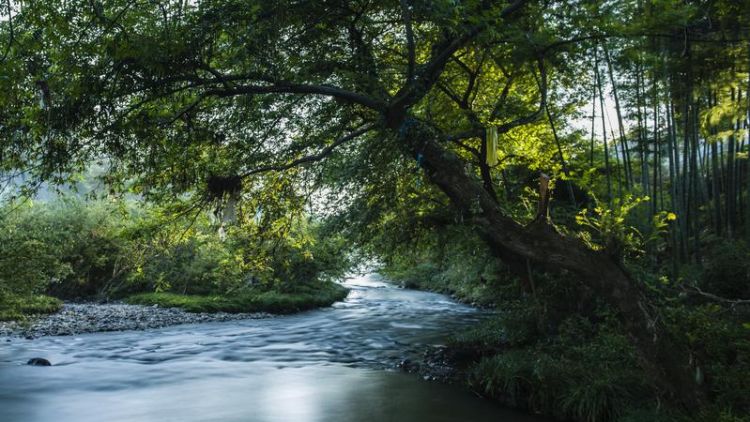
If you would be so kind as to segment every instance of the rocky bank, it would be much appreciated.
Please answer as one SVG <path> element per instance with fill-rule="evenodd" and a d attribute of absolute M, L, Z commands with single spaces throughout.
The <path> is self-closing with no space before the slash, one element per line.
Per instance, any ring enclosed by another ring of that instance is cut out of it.
<path fill-rule="evenodd" d="M 65 304 L 61 311 L 54 314 L 32 317 L 25 321 L 0 322 L 0 337 L 18 337 L 33 338 L 47 336 L 71 335 L 95 332 L 151 329 L 180 324 L 227 321 L 232 320 L 266 318 L 272 315 L 264 313 L 191 313 L 175 308 L 122 304 Z"/>

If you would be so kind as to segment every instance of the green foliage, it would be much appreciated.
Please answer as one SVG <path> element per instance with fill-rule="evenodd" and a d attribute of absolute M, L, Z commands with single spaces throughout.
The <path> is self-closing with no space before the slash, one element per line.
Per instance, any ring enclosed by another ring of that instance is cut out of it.
<path fill-rule="evenodd" d="M 641 370 L 633 346 L 616 318 L 616 312 L 603 304 L 571 276 L 534 273 L 536 291 L 524 294 L 517 280 L 480 247 L 471 231 L 448 225 L 423 234 L 407 248 L 396 248 L 383 251 L 385 273 L 406 286 L 454 293 L 461 299 L 497 306 L 497 316 L 472 329 L 455 335 L 449 345 L 456 355 L 475 363 L 469 365 L 468 381 L 475 391 L 509 405 L 521 407 L 567 419 L 587 421 L 642 420 L 687 421 L 693 418 L 669 407 L 657 408 L 656 394 L 646 373 Z M 679 338 L 685 338 L 694 358 L 711 363 L 699 364 L 704 381 L 711 391 L 711 405 L 705 407 L 695 420 L 731 420 L 747 408 L 747 377 L 750 352 L 747 347 L 750 331 L 741 324 L 749 319 L 719 306 L 696 307 L 671 300 L 662 308 L 669 328 Z M 644 238 L 636 229 L 629 227 L 635 206 L 643 201 L 634 200 L 614 210 L 602 210 L 584 222 L 592 237 L 603 245 L 604 233 L 611 239 L 629 232 L 640 250 L 661 242 L 672 216 L 662 212 L 653 221 L 650 235 Z M 651 294 L 664 295 L 666 286 L 658 275 L 641 268 L 644 283 L 652 287 Z M 709 269 L 744 267 L 742 245 L 727 244 L 727 248 L 736 250 L 735 263 L 706 264 Z"/>
<path fill-rule="evenodd" d="M 704 262 L 700 283 L 703 289 L 716 295 L 731 299 L 750 299 L 750 259 L 750 249 L 744 241 L 731 241 L 721 240 L 709 250 Z"/>
<path fill-rule="evenodd" d="M 61 298 L 119 298 L 133 293 L 150 291 L 221 296 L 251 286 L 276 289 L 258 295 L 261 306 L 268 310 L 306 308 L 306 303 L 324 303 L 334 295 L 324 288 L 322 297 L 306 293 L 294 298 L 308 284 L 340 277 L 350 265 L 346 245 L 340 236 L 318 234 L 316 226 L 304 224 L 297 227 L 294 234 L 280 233 L 263 234 L 257 227 L 232 226 L 225 240 L 218 235 L 216 226 L 202 212 L 188 219 L 173 217 L 169 208 L 147 207 L 133 203 L 66 200 L 49 204 L 39 203 L 4 209 L 0 223 L 0 296 L 19 299 L 6 300 L 6 308 L 18 315 L 26 308 L 30 313 L 34 308 L 15 305 L 33 302 L 36 294 L 45 292 Z"/>
<path fill-rule="evenodd" d="M 750 390 L 750 380 L 747 376 L 750 371 L 750 331 L 742 325 L 748 317 L 747 310 L 738 313 L 732 312 L 716 304 L 704 304 L 696 306 L 680 306 L 669 309 L 667 315 L 672 328 L 684 332 L 686 344 L 696 358 L 696 368 L 700 368 L 701 376 L 710 388 L 713 403 L 717 408 L 750 410 L 750 401 L 748 394 Z"/>
<path fill-rule="evenodd" d="M 24 170 L 30 177 L 26 192 L 40 179 L 62 184 L 93 162 L 108 163 L 104 182 L 115 192 L 131 192 L 163 203 L 191 201 L 187 209 L 216 206 L 221 216 L 237 201 L 238 222 L 223 242 L 215 236 L 218 223 L 202 214 L 193 222 L 171 222 L 165 209 L 124 225 L 101 220 L 87 209 L 61 216 L 22 214 L 0 220 L 0 292 L 39 293 L 51 288 L 62 295 L 140 291 L 222 294 L 242 291 L 248 283 L 284 291 L 306 281 L 333 277 L 348 265 L 344 237 L 319 235 L 305 213 L 309 197 L 324 196 L 335 227 L 407 285 L 452 292 L 467 301 L 508 305 L 503 336 L 511 346 L 536 352 L 537 364 L 520 352 L 511 366 L 496 364 L 499 382 L 517 399 L 579 419 L 611 418 L 622 412 L 625 394 L 604 384 L 624 377 L 587 347 L 610 346 L 629 367 L 630 355 L 620 342 L 622 334 L 588 288 L 569 274 L 552 277 L 527 266 L 524 248 L 544 248 L 544 242 L 509 246 L 495 240 L 503 250 L 491 251 L 472 232 L 483 224 L 482 214 L 500 214 L 523 225 L 536 216 L 536 178 L 540 171 L 584 186 L 607 201 L 579 214 L 577 221 L 554 221 L 561 230 L 645 273 L 642 283 L 653 287 L 668 248 L 673 266 L 708 257 L 702 287 L 735 298 L 747 293 L 747 249 L 700 254 L 705 222 L 713 218 L 715 233 L 736 236 L 738 227 L 721 219 L 740 217 L 734 204 L 749 199 L 734 177 L 743 173 L 747 151 L 721 152 L 720 192 L 708 185 L 707 147 L 735 136 L 746 107 L 738 94 L 746 88 L 748 1 L 481 2 L 476 0 L 415 2 L 407 9 L 416 44 L 406 42 L 404 2 L 310 2 L 243 0 L 157 2 L 50 0 L 25 3 L 0 19 L 0 172 Z M 602 92 L 617 90 L 627 133 L 614 134 L 616 126 L 592 119 L 591 137 L 569 124 L 581 119 L 581 106 L 591 104 L 590 73 L 596 65 Z M 409 145 L 401 120 L 420 122 L 439 141 L 440 155 L 456 160 L 451 175 L 434 163 L 424 163 L 418 145 Z M 481 211 L 458 193 L 427 183 L 464 174 L 490 197 Z M 586 342 L 562 352 L 552 348 L 572 337 L 565 325 L 575 313 L 600 328 L 590 330 Z M 497 151 L 500 164 L 486 169 L 483 133 L 488 125 L 504 128 Z M 520 282 L 496 261 L 495 251 L 507 259 L 536 280 L 535 288 Z M 704 309 L 693 302 L 686 318 L 720 330 L 714 341 L 735 338 L 735 332 L 703 322 Z M 710 333 L 701 331 L 693 345 L 699 354 L 721 355 L 711 347 Z M 662 289 L 650 289 L 660 307 L 669 308 L 679 301 Z M 588 379 L 579 363 L 591 357 L 599 365 Z M 579 389 L 553 378 L 558 370 L 580 383 Z M 354 139 L 336 141 L 365 124 L 371 129 Z M 728 375 L 716 384 L 746 392 Z M 645 193 L 653 195 L 651 211 L 638 207 Z M 553 351 L 566 359 L 566 369 L 549 358 Z M 624 163 L 616 145 L 633 147 Z M 671 220 L 673 230 L 668 247 L 662 239 Z M 730 360 L 714 358 L 722 368 L 735 368 Z M 739 401 L 727 398 L 730 419 Z M 609 143 L 594 138 L 609 129 Z M 505 16 L 502 11 L 510 4 L 520 7 Z M 672 321 L 675 333 L 684 323 Z"/>
<path fill-rule="evenodd" d="M 20 296 L 5 293 L 7 294 L 0 294 L 0 321 L 15 320 L 25 319 L 28 315 L 36 315 L 53 313 L 58 311 L 62 307 L 62 303 L 59 299 L 43 295 Z"/>
<path fill-rule="evenodd" d="M 503 318 L 490 318 L 483 321 L 475 326 L 468 329 L 452 335 L 449 341 L 449 348 L 460 351 L 471 356 L 491 356 L 504 349 L 508 338 L 508 330 L 506 326 L 506 320 Z"/>
<path fill-rule="evenodd" d="M 70 270 L 67 275 L 52 280 L 47 291 L 57 296 L 66 298 L 91 297 L 105 293 L 120 281 L 124 273 L 128 268 L 128 256 L 131 247 L 121 234 L 128 220 L 128 211 L 119 204 L 103 202 L 88 202 L 73 200 L 69 200 L 48 205 L 37 204 L 43 214 L 39 217 L 32 217 L 31 224 L 39 224 L 47 230 L 50 237 L 43 241 L 61 246 L 61 253 L 57 259 Z"/>
<path fill-rule="evenodd" d="M 63 245 L 53 240 L 56 236 L 43 225 L 35 224 L 35 216 L 44 217 L 37 209 L 27 208 L 17 211 L 5 208 L 0 215 L 0 223 L 3 227 L 0 231 L 0 294 L 10 294 L 29 295 L 43 292 L 51 279 L 63 277 L 71 272 L 71 268 L 60 261 L 59 257 L 63 252 Z"/>
<path fill-rule="evenodd" d="M 648 244 L 659 241 L 667 233 L 669 222 L 677 219 L 674 213 L 663 211 L 654 215 L 646 236 L 632 224 L 633 213 L 640 205 L 650 200 L 650 197 L 636 197 L 627 194 L 623 199 L 615 198 L 610 206 L 603 204 L 595 197 L 596 206 L 593 210 L 583 209 L 576 216 L 576 222 L 585 231 L 579 232 L 579 236 L 590 247 L 595 250 L 605 250 L 614 256 L 636 258 L 643 255 Z"/>
<path fill-rule="evenodd" d="M 230 294 L 205 296 L 187 295 L 168 293 L 145 293 L 132 296 L 127 299 L 127 303 L 180 308 L 190 312 L 225 312 L 236 313 L 249 312 L 292 313 L 330 305 L 345 298 L 348 293 L 348 289 L 329 281 L 312 283 L 283 291 L 276 289 L 263 289 L 255 288 L 245 289 Z"/>
<path fill-rule="evenodd" d="M 560 418 L 584 421 L 615 420 L 634 399 L 647 397 L 648 390 L 643 383 L 632 349 L 626 337 L 614 331 L 612 323 L 603 324 L 597 327 L 585 320 L 574 317 L 564 321 L 557 335 L 548 340 L 535 343 L 523 348 L 514 348 L 501 336 L 495 341 L 512 347 L 501 352 L 481 359 L 469 373 L 469 383 L 476 391 L 499 400 L 511 406 L 527 408 L 533 411 L 554 415 Z"/>
<path fill-rule="evenodd" d="M 576 217 L 576 222 L 586 230 L 580 235 L 592 249 L 599 250 L 604 249 L 610 251 L 616 256 L 620 256 L 620 253 L 642 253 L 642 235 L 633 227 L 625 223 L 626 219 L 632 210 L 649 199 L 648 197 L 638 198 L 628 196 L 623 200 L 615 199 L 611 208 L 599 203 L 590 213 L 588 209 L 582 209 Z"/>
<path fill-rule="evenodd" d="M 17 207 L 8 206 L 1 211 L 4 216 L 0 223 L 4 237 L 0 243 L 0 290 L 11 291 L 16 294 L 28 294 L 39 293 L 49 290 L 62 296 L 89 296 L 101 289 L 117 275 L 117 265 L 124 257 L 124 244 L 117 238 L 120 228 L 119 210 L 107 204 L 69 202 L 47 206 L 40 204 L 30 204 Z"/>
<path fill-rule="evenodd" d="M 463 301 L 483 306 L 492 306 L 504 296 L 512 296 L 518 288 L 514 277 L 509 275 L 507 269 L 495 257 L 491 256 L 485 246 L 470 229 L 456 225 L 450 225 L 423 233 L 419 243 L 395 245 L 386 250 L 381 250 L 380 257 L 385 262 L 381 271 L 390 278 L 409 288 L 419 288 L 451 294 Z M 399 228 L 403 221 L 396 221 L 391 222 Z M 380 241 L 389 242 L 381 237 Z"/>
<path fill-rule="evenodd" d="M 203 294 L 214 292 L 226 291 L 241 285 L 245 272 L 242 256 L 234 254 L 227 245 L 210 236 L 197 234 L 160 245 L 153 240 L 144 242 L 144 246 L 147 250 L 147 255 L 143 257 L 143 262 L 129 276 L 128 283 L 159 292 L 172 291 L 184 294 Z"/>
<path fill-rule="evenodd" d="M 440 267 L 432 262 L 416 262 L 412 264 L 408 263 L 403 263 L 402 265 L 392 264 L 381 269 L 382 273 L 392 280 L 399 282 L 403 287 L 413 289 L 422 289 L 426 290 L 431 289 L 436 290 L 440 290 L 441 286 L 437 285 L 437 278 L 441 273 Z"/>

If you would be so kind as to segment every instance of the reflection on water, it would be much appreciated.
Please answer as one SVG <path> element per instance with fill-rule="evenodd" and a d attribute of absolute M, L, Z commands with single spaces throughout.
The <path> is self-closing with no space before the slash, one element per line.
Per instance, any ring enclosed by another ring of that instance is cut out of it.
<path fill-rule="evenodd" d="M 0 345 L 0 421 L 379 421 L 529 421 L 537 419 L 500 408 L 456 387 L 421 381 L 413 376 L 385 370 L 406 357 L 415 358 L 428 344 L 439 344 L 451 330 L 460 330 L 483 316 L 475 309 L 450 301 L 443 295 L 394 288 L 373 275 L 346 281 L 353 291 L 347 300 L 331 308 L 278 318 L 178 326 L 151 331 L 91 334 L 71 337 L 50 337 L 30 341 L 18 340 Z M 45 368 L 22 365 L 31 357 L 47 357 L 55 366 Z"/>

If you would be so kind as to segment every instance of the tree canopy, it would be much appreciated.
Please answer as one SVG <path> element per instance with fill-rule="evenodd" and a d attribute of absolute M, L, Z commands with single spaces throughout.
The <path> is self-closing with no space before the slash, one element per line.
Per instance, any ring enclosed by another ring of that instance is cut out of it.
<path fill-rule="evenodd" d="M 694 361 L 662 328 L 654 300 L 623 262 L 625 232 L 617 232 L 599 248 L 568 228 L 551 224 L 544 191 L 536 194 L 537 177 L 558 183 L 554 198 L 577 207 L 594 193 L 609 207 L 626 206 L 629 195 L 650 195 L 652 208 L 647 219 L 675 229 L 669 240 L 670 259 L 676 264 L 699 260 L 700 216 L 711 206 L 716 233 L 733 234 L 744 221 L 750 236 L 746 144 L 737 143 L 749 109 L 750 2 L 713 0 L 512 1 L 456 0 L 319 1 L 187 0 L 6 0 L 0 24 L 0 170 L 9 174 L 24 171 L 35 181 L 65 182 L 95 162 L 108 167 L 103 177 L 114 192 L 133 191 L 155 201 L 187 200 L 195 207 L 239 200 L 241 214 L 250 219 L 260 211 L 284 217 L 314 206 L 336 216 L 360 239 L 399 242 L 441 223 L 471 226 L 491 251 L 522 277 L 529 277 L 530 268 L 573 273 L 616 309 L 651 375 L 667 395 L 681 398 L 686 405 L 699 402 L 704 392 L 692 381 Z M 580 220 L 603 232 L 602 215 L 620 224 L 621 215 L 600 210 L 597 224 L 584 215 Z M 727 155 L 705 152 L 727 138 Z M 720 196 L 718 186 L 724 158 L 728 167 Z"/>

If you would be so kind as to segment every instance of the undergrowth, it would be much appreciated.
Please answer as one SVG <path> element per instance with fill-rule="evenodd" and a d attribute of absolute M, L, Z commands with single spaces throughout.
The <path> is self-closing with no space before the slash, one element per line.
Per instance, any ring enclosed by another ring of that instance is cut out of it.
<path fill-rule="evenodd" d="M 30 295 L 26 296 L 8 295 L 0 295 L 0 321 L 17 320 L 22 320 L 31 315 L 40 315 L 53 313 L 59 311 L 62 306 L 62 301 L 56 298 L 44 295 Z"/>

